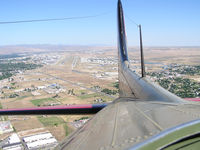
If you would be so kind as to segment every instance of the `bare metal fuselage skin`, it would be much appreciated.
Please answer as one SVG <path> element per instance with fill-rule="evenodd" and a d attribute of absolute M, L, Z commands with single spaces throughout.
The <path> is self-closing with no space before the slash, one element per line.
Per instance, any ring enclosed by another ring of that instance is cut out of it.
<path fill-rule="evenodd" d="M 169 92 L 157 85 L 149 81 L 144 77 L 140 77 L 135 73 L 129 69 L 128 56 L 126 44 L 126 38 L 124 20 L 123 12 L 120 0 L 118 2 L 118 42 L 118 53 L 119 61 L 118 65 L 120 97 L 114 101 L 105 108 L 96 114 L 86 125 L 79 129 L 64 140 L 56 149 L 77 150 L 108 150 L 117 149 L 117 150 L 141 148 L 138 144 L 148 144 L 148 140 L 170 128 L 175 127 L 183 123 L 189 122 L 198 119 L 200 111 L 198 106 L 186 103 L 180 98 Z"/>
<path fill-rule="evenodd" d="M 120 97 L 130 97 L 138 99 L 152 100 L 155 101 L 176 102 L 181 102 L 182 100 L 178 97 L 160 87 L 155 84 L 154 84 L 149 81 L 144 77 L 140 77 L 135 73 L 131 70 L 129 68 L 128 56 L 126 42 L 126 35 L 125 28 L 123 11 L 122 6 L 120 1 L 118 4 L 118 54 L 118 58 L 119 62 L 118 65 L 120 93 Z"/>

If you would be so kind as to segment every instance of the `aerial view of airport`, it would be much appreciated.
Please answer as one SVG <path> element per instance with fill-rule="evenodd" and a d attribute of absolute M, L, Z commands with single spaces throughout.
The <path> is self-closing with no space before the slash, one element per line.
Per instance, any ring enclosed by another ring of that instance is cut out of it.
<path fill-rule="evenodd" d="M 0 106 L 5 109 L 10 108 L 23 108 L 61 105 L 84 104 L 89 104 L 110 102 L 118 97 L 118 90 L 117 49 L 113 47 L 75 47 L 61 46 L 54 51 L 55 46 L 39 46 L 35 48 L 38 52 L 28 53 L 30 48 L 26 47 L 13 47 L 9 48 L 14 50 L 24 49 L 17 54 L 4 54 L 0 55 L 1 76 L 0 85 Z M 200 47 L 148 47 L 144 49 L 145 55 L 145 61 L 148 78 L 175 94 L 183 98 L 196 98 L 200 97 L 200 65 Z M 1 116 L 0 129 L 1 147 L 4 149 L 11 147 L 25 147 L 31 150 L 35 145 L 39 148 L 47 148 L 56 146 L 59 142 L 76 129 L 80 127 L 92 117 L 91 115 L 61 115 L 15 116 Z M 140 54 L 138 48 L 131 47 L 129 52 L 131 69 L 139 74 L 141 69 L 139 56 Z M 9 47 L 1 47 L 2 52 Z M 198 101 L 192 101 L 190 102 L 198 104 Z"/>
<path fill-rule="evenodd" d="M 133 150 L 176 149 L 198 149 L 200 145 L 200 116 L 199 112 L 200 100 L 200 53 L 199 28 L 200 22 L 197 18 L 199 13 L 199 2 L 183 0 L 181 3 L 176 1 L 160 2 L 127 1 L 123 0 L 109 1 L 104 0 L 100 1 L 67 1 L 63 0 L 53 1 L 44 0 L 40 2 L 31 0 L 28 2 L 24 0 L 20 2 L 13 1 L 12 3 L 5 1 L 0 2 L 0 56 L 0 150 L 49 150 L 53 149 L 74 150 L 118 150 L 129 149 Z"/>

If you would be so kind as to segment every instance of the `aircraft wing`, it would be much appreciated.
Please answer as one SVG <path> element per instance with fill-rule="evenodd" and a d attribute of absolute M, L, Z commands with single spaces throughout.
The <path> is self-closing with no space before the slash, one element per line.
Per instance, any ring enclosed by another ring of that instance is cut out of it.
<path fill-rule="evenodd" d="M 54 114 L 61 114 L 68 115 L 72 114 L 76 115 L 83 114 L 95 114 L 102 109 L 108 105 L 107 103 L 102 103 L 100 104 L 93 104 L 75 105 L 63 105 L 44 107 L 35 107 L 29 108 L 11 109 L 0 109 L 0 115 L 31 115 Z"/>
<path fill-rule="evenodd" d="M 180 130 L 185 123 L 189 123 L 190 125 L 193 120 L 199 119 L 200 113 L 199 106 L 188 104 L 180 105 L 168 103 L 140 100 L 124 98 L 119 98 L 98 113 L 84 126 L 65 139 L 56 149 L 77 150 L 84 149 L 91 150 L 95 149 L 100 150 L 122 150 L 131 148 L 135 149 L 142 148 L 147 145 L 152 143 L 158 135 L 157 140 L 165 137 L 163 135 L 166 131 L 168 129 L 167 133 L 169 133 L 171 128 L 178 126 L 176 131 Z M 175 133 L 177 137 L 173 135 L 174 139 L 168 138 L 162 143 L 156 142 L 158 143 L 156 148 L 151 146 L 151 145 L 146 148 L 148 150 L 152 150 L 161 148 L 174 142 L 183 138 L 200 132 L 200 121 L 198 121 L 198 125 L 193 132 L 187 129 L 188 133 L 182 132 L 184 134 L 181 136 Z"/>

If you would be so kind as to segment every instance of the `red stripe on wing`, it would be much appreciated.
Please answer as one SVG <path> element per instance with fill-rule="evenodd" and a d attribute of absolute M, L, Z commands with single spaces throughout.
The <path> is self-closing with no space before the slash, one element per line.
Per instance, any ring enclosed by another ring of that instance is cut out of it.
<path fill-rule="evenodd" d="M 184 98 L 185 100 L 194 101 L 200 101 L 200 98 Z"/>

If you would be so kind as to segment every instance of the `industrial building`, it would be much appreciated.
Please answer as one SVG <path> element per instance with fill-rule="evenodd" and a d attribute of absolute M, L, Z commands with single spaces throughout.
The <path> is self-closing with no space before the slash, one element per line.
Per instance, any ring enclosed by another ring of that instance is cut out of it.
<path fill-rule="evenodd" d="M 5 142 L 3 146 L 2 147 L 3 150 L 23 150 L 24 148 L 22 144 L 20 139 L 16 133 L 14 133 L 6 139 L 4 140 Z"/>
<path fill-rule="evenodd" d="M 24 137 L 23 138 L 23 142 L 25 143 L 26 147 L 26 149 L 31 150 L 35 149 L 39 149 L 43 148 L 41 149 L 51 148 L 55 147 L 58 143 L 56 139 L 55 138 L 51 133 L 47 132 L 46 133 L 42 133 L 30 136 Z"/>

